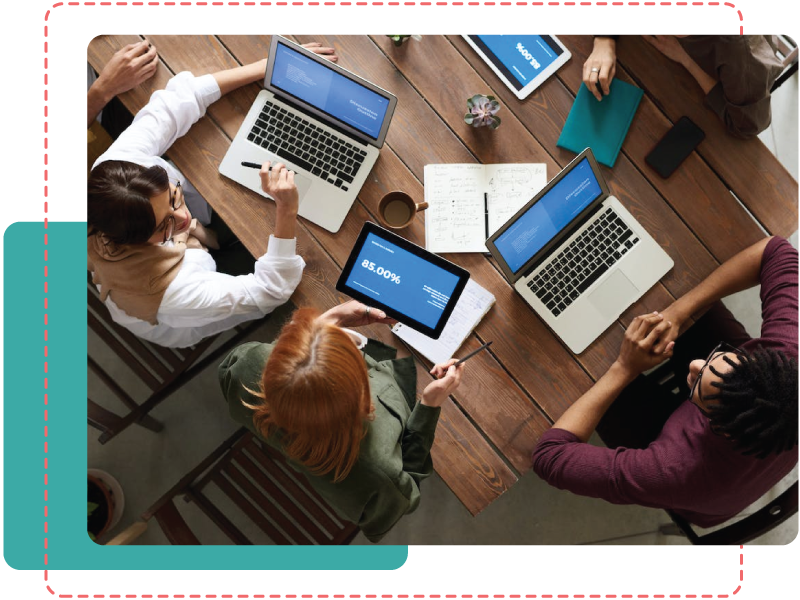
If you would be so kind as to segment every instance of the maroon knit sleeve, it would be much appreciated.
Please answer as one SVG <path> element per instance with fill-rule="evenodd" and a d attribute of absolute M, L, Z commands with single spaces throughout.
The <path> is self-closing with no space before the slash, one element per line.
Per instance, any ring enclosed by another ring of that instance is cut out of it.
<path fill-rule="evenodd" d="M 760 274 L 762 313 L 762 321 L 761 337 L 748 342 L 747 346 L 750 350 L 759 346 L 781 350 L 791 356 L 797 356 L 798 352 L 798 253 L 786 239 L 775 237 L 767 245 L 763 254 Z"/>
<path fill-rule="evenodd" d="M 668 449 L 657 445 L 651 445 L 648 449 L 604 448 L 581 442 L 575 435 L 565 430 L 553 428 L 543 435 L 533 453 L 533 470 L 543 479 L 555 487 L 578 494 L 602 499 L 615 504 L 638 504 L 658 508 L 672 506 L 674 502 L 673 495 L 676 485 L 674 473 L 675 458 L 668 455 Z"/>

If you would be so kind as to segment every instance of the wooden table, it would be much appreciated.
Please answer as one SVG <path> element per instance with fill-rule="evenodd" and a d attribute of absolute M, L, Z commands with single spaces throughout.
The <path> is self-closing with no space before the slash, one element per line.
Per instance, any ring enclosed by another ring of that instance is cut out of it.
<path fill-rule="evenodd" d="M 702 106 L 702 92 L 685 70 L 660 55 L 639 37 L 620 40 L 617 77 L 645 88 L 645 94 L 614 169 L 602 168 L 612 192 L 670 254 L 676 266 L 579 357 L 572 354 L 514 292 L 492 261 L 479 254 L 447 255 L 497 296 L 497 303 L 464 346 L 464 353 L 491 339 L 494 345 L 470 361 L 462 388 L 444 405 L 433 451 L 435 469 L 472 514 L 478 514 L 530 469 L 530 455 L 539 437 L 614 361 L 626 326 L 635 315 L 664 308 L 707 276 L 716 266 L 766 234 L 735 198 L 739 199 L 769 233 L 786 236 L 797 228 L 797 183 L 758 139 L 744 141 L 728 136 L 714 114 Z M 308 266 L 292 301 L 298 306 L 313 306 L 323 310 L 345 299 L 333 287 L 364 220 L 375 220 L 378 201 L 388 191 L 401 189 L 420 199 L 423 195 L 423 167 L 430 163 L 545 163 L 550 178 L 575 156 L 555 144 L 581 82 L 581 67 L 592 46 L 591 36 L 561 36 L 574 57 L 529 98 L 519 102 L 459 37 L 426 36 L 396 49 L 385 35 L 301 37 L 298 42 L 318 41 L 336 48 L 342 65 L 397 95 L 398 105 L 381 155 L 340 231 L 335 235 L 301 219 L 297 245 Z M 167 153 L 256 257 L 263 253 L 274 224 L 274 205 L 218 174 L 218 166 L 260 86 L 253 84 L 223 98 Z M 121 98 L 134 114 L 175 73 L 187 69 L 198 75 L 258 60 L 268 53 L 270 36 L 144 36 L 157 47 L 161 61 L 156 77 Z M 644 157 L 660 137 L 685 113 L 706 132 L 707 138 L 670 179 L 663 180 L 644 163 Z M 476 93 L 492 93 L 503 103 L 499 130 L 473 129 L 462 122 L 467 98 Z M 98 37 L 89 45 L 89 61 L 98 71 L 119 47 L 142 38 L 135 36 Z M 403 233 L 409 240 L 424 246 L 424 213 Z M 400 342 L 384 326 L 368 334 L 396 345 Z M 420 391 L 431 379 L 424 365 L 418 365 Z"/>

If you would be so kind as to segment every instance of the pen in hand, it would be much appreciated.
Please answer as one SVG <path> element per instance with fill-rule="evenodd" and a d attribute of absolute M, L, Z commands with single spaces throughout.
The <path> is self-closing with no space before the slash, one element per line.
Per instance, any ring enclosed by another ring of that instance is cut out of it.
<path fill-rule="evenodd" d="M 260 170 L 262 168 L 262 164 L 246 161 L 242 161 L 241 166 Z M 268 167 L 268 171 L 272 171 L 272 166 Z M 296 172 L 291 169 L 286 168 L 289 171 Z"/>
<path fill-rule="evenodd" d="M 481 351 L 489 347 L 493 342 L 489 341 L 471 352 L 467 355 L 456 362 L 453 366 L 458 366 L 466 361 Z"/>
<path fill-rule="evenodd" d="M 240 166 L 252 168 L 260 170 L 262 167 L 262 165 L 257 163 L 245 161 L 242 161 Z M 269 167 L 268 170 L 271 171 L 273 167 Z"/>

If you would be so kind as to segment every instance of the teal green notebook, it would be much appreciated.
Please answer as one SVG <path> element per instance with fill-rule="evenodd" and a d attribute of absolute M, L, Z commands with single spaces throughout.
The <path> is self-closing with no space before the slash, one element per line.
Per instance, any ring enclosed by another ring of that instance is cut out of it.
<path fill-rule="evenodd" d="M 578 154 L 590 146 L 597 161 L 609 167 L 613 167 L 643 94 L 641 89 L 614 78 L 611 84 L 609 95 L 598 101 L 583 84 L 580 88 L 556 145 Z"/>

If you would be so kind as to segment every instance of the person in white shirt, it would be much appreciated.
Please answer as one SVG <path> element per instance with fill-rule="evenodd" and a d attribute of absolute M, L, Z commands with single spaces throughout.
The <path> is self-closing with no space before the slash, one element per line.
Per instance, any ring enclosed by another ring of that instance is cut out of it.
<path fill-rule="evenodd" d="M 155 92 L 146 106 L 136 116 L 133 123 L 95 163 L 89 179 L 87 205 L 89 270 L 113 319 L 143 339 L 167 347 L 185 347 L 249 320 L 261 318 L 288 300 L 299 283 L 305 263 L 296 253 L 295 229 L 298 200 L 293 174 L 281 164 L 265 164 L 261 171 L 262 187 L 277 203 L 275 231 L 270 236 L 266 254 L 255 261 L 254 273 L 236 276 L 219 273 L 207 249 L 218 247 L 215 233 L 193 219 L 184 192 L 188 182 L 161 155 L 201 117 L 211 103 L 232 90 L 263 78 L 267 59 L 255 63 L 199 77 L 183 71 L 171 79 L 164 90 Z M 308 48 L 335 61 L 334 49 L 311 43 Z"/>

